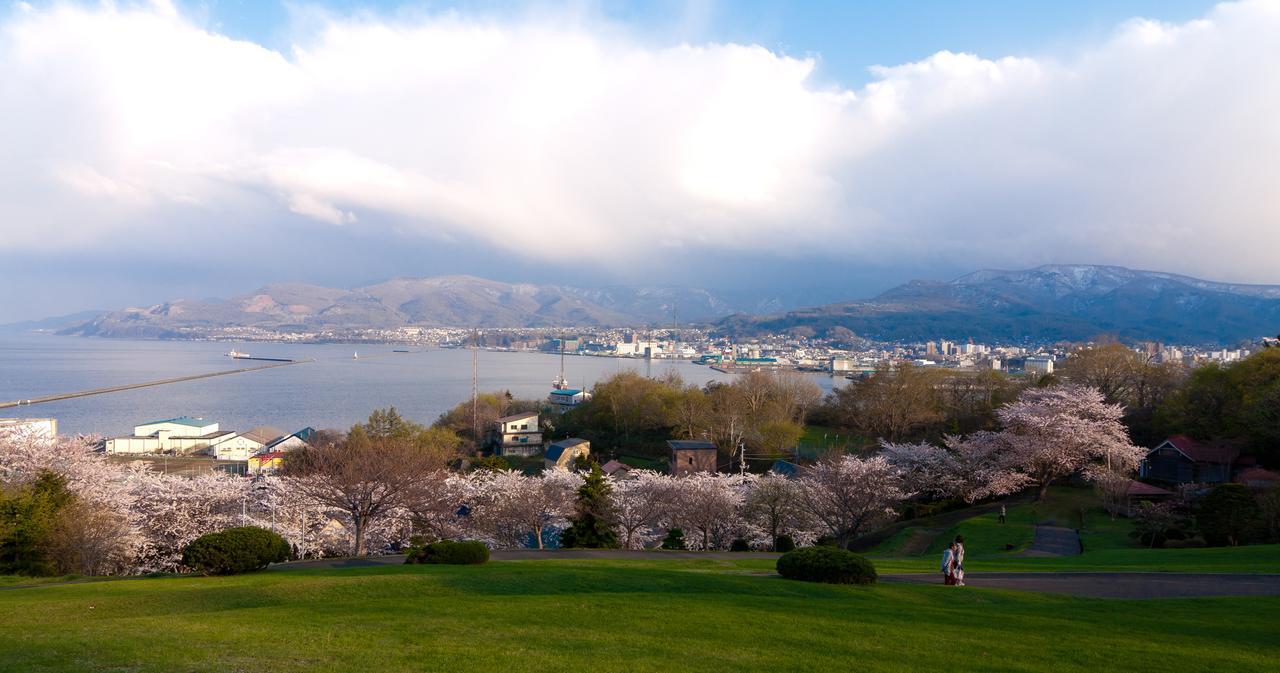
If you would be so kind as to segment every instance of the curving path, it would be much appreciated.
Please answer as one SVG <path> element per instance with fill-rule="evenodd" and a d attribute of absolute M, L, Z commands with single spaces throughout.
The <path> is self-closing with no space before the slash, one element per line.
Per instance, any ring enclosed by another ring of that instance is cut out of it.
<path fill-rule="evenodd" d="M 1016 556 L 1029 557 L 1055 557 L 1079 555 L 1082 551 L 1082 544 L 1078 531 L 1071 528 L 1056 526 L 1053 521 L 1036 523 L 1034 539 L 1029 548 Z"/>

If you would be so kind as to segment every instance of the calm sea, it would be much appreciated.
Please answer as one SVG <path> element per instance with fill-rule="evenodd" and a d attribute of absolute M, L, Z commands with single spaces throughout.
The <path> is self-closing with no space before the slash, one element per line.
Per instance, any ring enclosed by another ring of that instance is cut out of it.
<path fill-rule="evenodd" d="M 468 350 L 410 348 L 411 353 L 392 353 L 403 346 L 301 345 L 263 343 L 144 341 L 37 335 L 0 335 L 0 402 L 243 367 L 261 363 L 233 360 L 224 355 L 232 349 L 258 356 L 316 360 L 297 365 L 0 410 L 0 417 L 56 417 L 61 433 L 127 434 L 136 423 L 184 415 L 196 416 L 220 423 L 223 428 L 241 430 L 268 424 L 289 432 L 303 427 L 344 428 L 362 420 L 374 409 L 395 406 L 406 417 L 426 423 L 471 395 L 472 356 Z M 479 352 L 479 390 L 484 391 L 510 390 L 518 398 L 544 398 L 559 370 L 559 357 L 547 353 Z M 571 386 L 589 386 L 613 373 L 626 370 L 646 371 L 644 361 L 601 357 L 567 357 L 565 368 Z M 688 362 L 655 360 L 650 367 L 655 377 L 674 369 L 688 382 L 700 384 L 732 377 Z M 830 377 L 815 375 L 813 379 L 827 391 L 833 385 Z"/>

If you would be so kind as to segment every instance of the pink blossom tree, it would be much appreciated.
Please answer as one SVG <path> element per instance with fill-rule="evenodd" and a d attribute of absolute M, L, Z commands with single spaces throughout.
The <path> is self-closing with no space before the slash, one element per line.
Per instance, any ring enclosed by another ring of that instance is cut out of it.
<path fill-rule="evenodd" d="M 1020 491 L 1028 485 L 1028 477 L 1007 463 L 997 445 L 987 440 L 988 432 L 982 431 L 966 437 L 948 436 L 943 439 L 952 456 L 952 470 L 948 479 L 951 496 L 970 503 L 990 497 L 1009 495 Z"/>
<path fill-rule="evenodd" d="M 649 470 L 632 470 L 626 479 L 610 481 L 612 486 L 613 520 L 623 549 L 641 549 L 661 535 L 657 532 L 665 518 L 669 516 L 673 508 L 674 488 L 671 477 Z"/>
<path fill-rule="evenodd" d="M 937 446 L 928 442 L 908 443 L 897 443 L 881 440 L 881 455 L 897 470 L 905 488 L 924 498 L 944 498 L 951 497 L 955 490 L 956 475 L 959 470 L 958 457 L 946 448 Z"/>
<path fill-rule="evenodd" d="M 579 476 L 566 470 L 547 470 L 542 476 L 529 476 L 513 471 L 480 471 L 472 474 L 474 504 L 471 516 L 475 526 L 497 547 L 520 547 L 528 535 L 534 536 L 538 549 L 544 548 L 544 532 L 550 528 L 564 525 L 573 512 L 574 492 L 582 484 Z"/>
<path fill-rule="evenodd" d="M 801 504 L 801 485 L 799 481 L 779 474 L 769 473 L 752 480 L 748 485 L 744 506 L 744 513 L 748 521 L 759 530 L 768 547 L 772 548 L 780 536 L 789 535 L 793 539 L 809 537 L 804 534 L 812 528 L 812 521 Z"/>
<path fill-rule="evenodd" d="M 1122 422 L 1123 408 L 1119 405 L 1106 403 L 1104 396 L 1097 389 L 1080 385 L 1068 384 L 1046 388 L 1034 388 L 1024 391 L 1016 402 L 1007 405 L 996 412 L 1004 428 L 999 432 L 969 438 L 974 451 L 994 451 L 1003 454 L 1005 467 L 1020 473 L 1038 489 L 1038 499 L 1043 500 L 1051 483 L 1058 479 L 1080 472 L 1103 470 L 1124 472 L 1134 470 L 1144 455 L 1142 449 L 1133 445 Z"/>
<path fill-rule="evenodd" d="M 137 522 L 146 541 L 138 560 L 139 572 L 180 570 L 183 547 L 201 535 L 248 523 L 246 519 L 248 496 L 245 480 L 227 475 L 205 475 L 186 477 L 161 475 L 149 470 L 134 469 L 128 474 L 135 498 L 133 507 Z"/>
<path fill-rule="evenodd" d="M 843 455 L 824 459 L 806 470 L 800 480 L 800 503 L 826 533 L 835 538 L 837 545 L 843 548 L 873 525 L 894 516 L 896 506 L 912 494 L 903 487 L 899 472 L 882 456 L 864 458 Z"/>
<path fill-rule="evenodd" d="M 742 527 L 741 509 L 745 498 L 744 478 L 738 475 L 701 472 L 671 480 L 673 486 L 670 523 L 700 535 L 696 538 L 686 537 L 686 543 L 697 549 L 708 550 L 725 547 Z"/>

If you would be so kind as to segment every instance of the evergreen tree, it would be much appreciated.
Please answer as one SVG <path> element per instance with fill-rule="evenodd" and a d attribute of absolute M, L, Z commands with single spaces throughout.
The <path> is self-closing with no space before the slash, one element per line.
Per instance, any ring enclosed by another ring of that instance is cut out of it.
<path fill-rule="evenodd" d="M 679 528 L 668 529 L 668 533 L 661 543 L 661 549 L 668 550 L 686 550 L 684 538 L 683 530 Z"/>
<path fill-rule="evenodd" d="M 598 463 L 593 462 L 583 484 L 577 491 L 576 513 L 569 528 L 561 534 L 561 547 L 572 548 L 610 549 L 619 547 L 616 534 L 609 522 L 611 507 L 610 499 L 612 488 L 606 480 Z"/>
<path fill-rule="evenodd" d="M 0 491 L 0 574 L 54 575 L 54 562 L 49 553 L 50 535 L 59 518 L 76 497 L 67 489 L 65 477 L 43 470 L 34 481 L 7 494 Z"/>

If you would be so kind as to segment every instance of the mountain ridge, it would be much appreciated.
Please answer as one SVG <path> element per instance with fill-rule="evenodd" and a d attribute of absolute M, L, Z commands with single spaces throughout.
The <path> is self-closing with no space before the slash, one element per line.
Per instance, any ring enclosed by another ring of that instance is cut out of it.
<path fill-rule="evenodd" d="M 1220 283 L 1171 273 L 1100 265 L 1046 265 L 1024 270 L 979 270 L 948 281 L 911 281 L 868 299 L 803 308 L 768 316 L 731 316 L 717 323 L 721 331 L 732 335 L 807 327 L 821 333 L 841 326 L 867 338 L 888 341 L 971 338 L 998 341 L 1032 341 L 1083 340 L 1106 333 L 1131 341 L 1151 340 L 1178 343 L 1230 343 L 1280 332 L 1280 285 Z"/>
<path fill-rule="evenodd" d="M 673 286 L 628 286 L 576 287 L 493 281 L 473 276 L 399 277 L 351 289 L 339 289 L 304 283 L 273 283 L 229 299 L 184 299 L 108 312 L 62 331 L 66 333 L 115 337 L 182 338 L 196 331 L 235 326 L 295 330 L 426 327 L 615 327 L 680 323 L 710 323 L 718 334 L 740 336 L 807 326 L 821 335 L 839 326 L 871 339 L 886 341 L 971 338 L 995 342 L 1083 340 L 1107 333 L 1126 340 L 1226 344 L 1280 332 L 1280 285 L 1225 283 L 1158 271 L 1136 270 L 1118 266 L 1058 264 L 1019 270 L 982 269 L 945 281 L 913 280 L 866 299 L 789 309 L 776 300 L 750 302 L 729 297 L 732 292 Z"/>
<path fill-rule="evenodd" d="M 63 332 L 67 333 L 114 337 L 177 338 L 192 330 L 234 326 L 280 329 L 325 329 L 392 328 L 406 326 L 445 327 L 546 327 L 567 326 L 600 327 L 671 323 L 676 316 L 685 322 L 714 320 L 746 308 L 709 289 L 683 287 L 614 285 L 594 288 L 499 282 L 465 274 L 419 278 L 401 277 L 347 290 L 302 283 L 275 283 L 226 299 L 176 299 L 146 307 L 131 307 L 106 313 Z"/>

